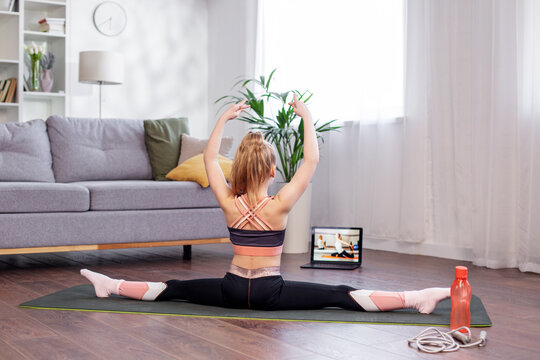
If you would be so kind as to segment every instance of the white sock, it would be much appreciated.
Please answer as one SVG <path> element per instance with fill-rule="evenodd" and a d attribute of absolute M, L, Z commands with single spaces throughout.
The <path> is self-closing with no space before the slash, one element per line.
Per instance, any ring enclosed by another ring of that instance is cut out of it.
<path fill-rule="evenodd" d="M 434 310 L 438 302 L 446 298 L 450 297 L 450 288 L 428 288 L 423 290 L 413 291 L 405 291 L 404 294 L 405 308 L 413 308 L 417 309 L 420 313 L 429 314 Z"/>
<path fill-rule="evenodd" d="M 119 295 L 119 286 L 124 280 L 113 279 L 105 275 L 99 273 L 93 272 L 87 269 L 81 269 L 80 273 L 90 281 L 93 285 L 95 290 L 96 296 L 101 298 L 108 297 L 112 294 Z"/>

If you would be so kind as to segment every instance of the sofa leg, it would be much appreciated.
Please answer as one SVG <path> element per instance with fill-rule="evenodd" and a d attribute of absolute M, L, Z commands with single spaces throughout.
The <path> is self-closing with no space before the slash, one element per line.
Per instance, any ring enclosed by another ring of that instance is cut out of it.
<path fill-rule="evenodd" d="M 183 248 L 183 259 L 186 260 L 191 260 L 192 250 L 192 245 L 184 245 Z"/>

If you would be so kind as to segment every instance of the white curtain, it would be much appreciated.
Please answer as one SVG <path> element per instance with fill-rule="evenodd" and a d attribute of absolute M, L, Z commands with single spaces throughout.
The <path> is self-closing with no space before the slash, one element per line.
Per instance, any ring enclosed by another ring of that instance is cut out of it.
<path fill-rule="evenodd" d="M 540 133 L 540 2 L 533 0 L 519 2 L 517 7 L 518 15 L 518 21 L 524 23 L 517 33 L 518 65 L 518 111 L 519 127 L 518 134 L 520 141 L 518 170 L 520 175 L 518 199 L 518 220 L 516 224 L 518 243 L 517 247 L 519 268 L 523 271 L 529 271 L 540 272 Z"/>
<path fill-rule="evenodd" d="M 314 202 L 313 222 L 317 224 L 360 225 L 364 227 L 369 247 L 473 260 L 475 264 L 493 268 L 516 267 L 523 271 L 540 271 L 540 4 L 534 0 L 409 0 L 406 6 L 407 27 L 405 118 L 403 122 L 367 125 L 352 122 L 339 134 L 332 134 L 323 149 L 323 158 L 314 183 L 314 193 L 322 194 Z"/>
<path fill-rule="evenodd" d="M 341 120 L 360 120 L 370 122 L 376 119 L 392 119 L 403 116 L 403 70 L 402 66 L 403 50 L 403 0 L 259 0 L 259 58 L 258 69 L 261 74 L 267 75 L 277 67 L 271 90 L 280 92 L 293 89 L 310 91 L 314 94 L 309 106 L 316 117 L 326 121 L 337 118 Z"/>

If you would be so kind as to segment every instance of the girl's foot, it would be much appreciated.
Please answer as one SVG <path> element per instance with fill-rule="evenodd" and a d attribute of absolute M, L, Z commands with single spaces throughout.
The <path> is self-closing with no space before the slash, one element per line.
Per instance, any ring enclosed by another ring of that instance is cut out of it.
<path fill-rule="evenodd" d="M 349 294 L 361 308 L 367 311 L 388 311 L 406 308 L 413 308 L 417 310 L 421 313 L 428 314 L 434 310 L 439 301 L 450 296 L 450 288 L 430 288 L 417 291 L 393 292 L 383 291 L 361 290 L 351 291 Z"/>
<path fill-rule="evenodd" d="M 444 299 L 450 297 L 450 288 L 428 288 L 423 290 L 415 291 L 405 291 L 404 296 L 405 308 L 413 308 L 417 309 L 421 313 L 428 314 L 432 313 L 439 301 Z"/>
<path fill-rule="evenodd" d="M 119 286 L 124 280 L 113 279 L 105 275 L 91 271 L 87 269 L 81 269 L 80 273 L 90 281 L 93 285 L 95 290 L 96 296 L 101 298 L 108 297 L 112 294 L 119 295 Z"/>

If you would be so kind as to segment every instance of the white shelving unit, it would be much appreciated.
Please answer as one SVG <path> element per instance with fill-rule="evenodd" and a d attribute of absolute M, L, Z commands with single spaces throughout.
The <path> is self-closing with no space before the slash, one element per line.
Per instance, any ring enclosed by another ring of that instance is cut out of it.
<path fill-rule="evenodd" d="M 13 103 L 0 103 L 0 122 L 20 122 L 38 118 L 45 119 L 52 114 L 66 114 L 67 94 L 69 94 L 69 66 L 65 63 L 69 53 L 69 0 L 18 0 L 14 12 L 0 11 L 0 33 L 4 36 L 0 44 L 0 80 L 17 77 L 17 90 Z M 53 67 L 54 84 L 51 92 L 31 92 L 23 89 L 25 69 L 25 55 L 24 44 L 33 43 L 40 44 L 45 43 L 48 51 L 54 54 L 55 60 Z M 46 17 L 66 19 L 66 29 L 65 34 L 51 34 L 39 31 L 38 21 Z"/>
<path fill-rule="evenodd" d="M 0 34 L 2 34 L 2 41 L 0 41 L 0 80 L 11 78 L 16 78 L 19 80 L 22 75 L 20 44 L 22 40 L 22 28 L 21 17 L 17 7 L 14 12 L 4 11 L 0 11 Z M 0 122 L 19 121 L 20 112 L 20 105 L 21 93 L 20 88 L 18 85 L 14 99 L 12 103 L 0 103 Z"/>
<path fill-rule="evenodd" d="M 46 41 L 48 37 L 49 38 L 64 38 L 67 36 L 64 34 L 50 34 L 42 32 L 36 31 L 25 30 L 24 33 L 26 42 L 27 41 Z"/>

